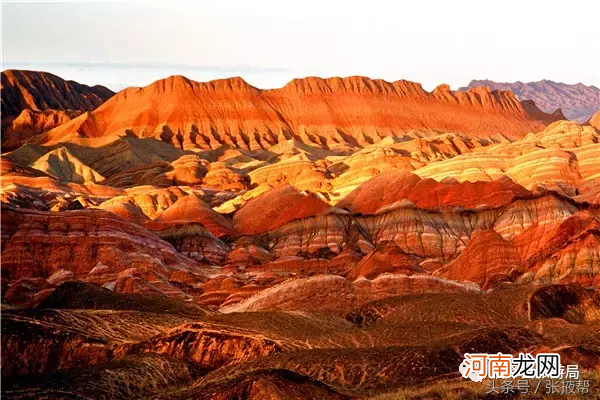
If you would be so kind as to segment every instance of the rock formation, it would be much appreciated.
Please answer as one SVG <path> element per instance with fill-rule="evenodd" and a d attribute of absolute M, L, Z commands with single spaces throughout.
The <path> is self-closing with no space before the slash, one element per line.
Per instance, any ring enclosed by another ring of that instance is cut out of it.
<path fill-rule="evenodd" d="M 2 122 L 2 145 L 3 151 L 16 148 L 32 137 L 51 129 L 68 121 L 85 111 L 91 111 L 115 94 L 103 86 L 98 85 L 91 87 L 72 81 L 66 81 L 50 73 L 34 71 L 7 70 L 2 72 L 1 79 L 2 100 L 1 104 Z"/>
<path fill-rule="evenodd" d="M 7 70 L 2 72 L 2 89 L 4 93 L 2 100 L 2 115 L 18 115 L 22 110 L 29 109 L 34 111 L 55 110 L 73 110 L 92 111 L 115 93 L 104 87 L 98 85 L 91 87 L 72 81 L 66 81 L 57 76 L 46 72 L 15 70 Z"/>
<path fill-rule="evenodd" d="M 595 113 L 600 109 L 600 89 L 595 86 L 587 86 L 581 83 L 573 84 L 568 84 L 546 80 L 525 83 L 523 82 L 503 83 L 486 80 L 472 80 L 466 88 L 461 88 L 461 90 L 467 90 L 483 86 L 491 88 L 493 90 L 511 90 L 519 100 L 533 100 L 540 109 L 547 113 L 551 113 L 560 108 L 567 118 L 581 123 L 586 121 Z"/>
<path fill-rule="evenodd" d="M 89 112 L 37 138 L 36 143 L 51 144 L 68 141 L 93 146 L 97 146 L 121 136 L 152 137 L 183 149 L 216 148 L 225 145 L 252 150 L 264 149 L 286 140 L 294 139 L 306 144 L 331 148 L 362 145 L 380 141 L 384 137 L 400 135 L 414 129 L 448 131 L 465 134 L 471 137 L 517 138 L 559 118 L 541 113 L 530 105 L 528 110 L 509 92 L 480 88 L 465 92 L 452 92 L 446 85 L 442 85 L 432 92 L 427 92 L 418 84 L 406 81 L 389 82 L 361 77 L 335 78 L 307 78 L 294 80 L 281 89 L 261 90 L 251 86 L 239 77 L 202 83 L 193 81 L 181 76 L 172 76 L 142 88 L 131 88 L 124 90 L 93 112 Z"/>
<path fill-rule="evenodd" d="M 328 208 L 327 204 L 312 194 L 304 194 L 289 185 L 284 185 L 268 191 L 245 204 L 239 211 L 235 213 L 233 222 L 236 230 L 241 233 L 248 234 L 260 233 L 276 229 L 293 220 L 315 215 L 323 211 Z"/>
<path fill-rule="evenodd" d="M 210 275 L 208 269 L 179 254 L 174 247 L 141 227 L 122 220 L 110 213 L 98 210 L 84 210 L 61 213 L 50 213 L 15 209 L 3 206 L 2 215 L 2 280 L 3 292 L 12 285 L 17 285 L 20 280 L 34 278 L 48 279 L 59 270 L 66 270 L 72 272 L 75 279 L 113 287 L 121 278 L 133 279 L 138 278 L 155 288 L 156 292 L 184 298 L 189 296 L 171 282 L 178 280 L 204 280 Z M 29 304 L 33 304 L 35 299 L 31 298 Z"/>
<path fill-rule="evenodd" d="M 564 364 L 577 363 L 586 377 L 600 367 L 599 319 L 600 249 L 600 135 L 596 116 L 583 125 L 541 112 L 532 101 L 518 101 L 512 93 L 481 88 L 454 93 L 444 84 L 430 93 L 410 81 L 387 82 L 358 77 L 296 79 L 281 89 L 259 90 L 236 78 L 200 83 L 176 76 L 139 88 L 127 88 L 101 105 L 101 92 L 41 75 L 39 84 L 27 72 L 2 75 L 26 78 L 44 91 L 21 90 L 23 103 L 9 96 L 2 107 L 28 106 L 11 121 L 11 134 L 2 138 L 19 147 L 0 156 L 2 316 L 2 396 L 9 398 L 153 398 L 344 399 L 373 398 L 395 390 L 416 398 L 441 398 L 448 391 L 477 399 L 480 393 L 460 380 L 457 368 L 465 352 L 560 352 Z"/>

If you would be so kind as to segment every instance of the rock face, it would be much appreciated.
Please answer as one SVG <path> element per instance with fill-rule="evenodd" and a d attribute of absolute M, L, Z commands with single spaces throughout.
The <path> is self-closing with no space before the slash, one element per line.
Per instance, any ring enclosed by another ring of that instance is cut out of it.
<path fill-rule="evenodd" d="M 538 289 L 530 296 L 529 303 L 529 317 L 533 320 L 541 320 L 551 318 L 561 318 L 576 324 L 583 324 L 588 320 L 593 320 L 597 318 L 597 313 L 600 308 L 600 299 L 597 292 L 586 290 L 577 285 L 554 285 L 552 286 L 546 286 Z"/>
<path fill-rule="evenodd" d="M 91 87 L 72 81 L 66 81 L 50 73 L 34 71 L 7 70 L 2 72 L 1 77 L 2 100 L 1 105 L 3 135 L 2 140 L 3 151 L 14 149 L 30 138 L 64 123 L 83 112 L 92 110 L 114 95 L 112 91 L 102 86 L 98 85 Z"/>
<path fill-rule="evenodd" d="M 347 276 L 348 279 L 356 279 L 360 277 L 364 277 L 368 279 L 374 278 L 385 273 L 402 273 L 406 275 L 422 272 L 422 268 L 419 265 L 420 258 L 408 253 L 404 252 L 398 245 L 393 242 L 380 242 L 377 247 L 363 257 L 353 270 L 351 270 Z"/>
<path fill-rule="evenodd" d="M 170 163 L 166 162 L 160 162 L 124 170 L 113 175 L 102 184 L 117 187 L 130 187 L 144 185 L 150 185 L 166 187 L 179 185 L 184 186 L 201 184 L 208 171 L 206 161 L 194 155 L 183 155 Z"/>
<path fill-rule="evenodd" d="M 209 285 L 206 293 L 203 281 L 185 273 L 180 278 L 187 286 L 177 289 L 169 282 L 167 292 L 177 296 L 189 295 L 202 304 L 216 306 L 238 302 L 291 277 L 336 273 L 353 280 L 363 276 L 373 280 L 383 273 L 434 274 L 450 279 L 472 281 L 488 289 L 507 282 L 539 284 L 577 282 L 587 285 L 598 281 L 597 238 L 594 228 L 598 213 L 598 130 L 563 120 L 516 141 L 487 142 L 449 134 L 430 137 L 386 140 L 353 153 L 336 152 L 289 141 L 267 152 L 239 150 L 229 147 L 190 154 L 154 139 L 127 138 L 93 149 L 66 143 L 51 147 L 27 145 L 2 158 L 6 172 L 2 177 L 3 202 L 19 207 L 57 211 L 87 208 L 107 210 L 134 224 L 144 226 L 151 234 L 171 244 L 178 253 L 201 264 L 208 263 L 224 268 L 214 273 L 232 275 L 234 286 Z M 161 292 L 136 270 L 124 269 L 93 281 L 112 285 L 120 291 Z M 47 289 L 47 284 L 34 275 L 17 279 L 9 294 L 26 302 Z M 519 256 L 502 258 L 499 254 L 517 251 Z M 569 223 L 563 232 L 559 226 L 568 219 Z"/>
<path fill-rule="evenodd" d="M 524 107 L 511 92 L 481 88 L 465 92 L 451 92 L 447 85 L 441 85 L 431 93 L 424 91 L 419 84 L 406 81 L 389 82 L 361 77 L 337 78 L 307 78 L 294 80 L 281 89 L 261 90 L 251 86 L 239 77 L 202 83 L 192 81 L 182 76 L 173 76 L 154 83 L 144 88 L 130 88 L 121 92 L 101 107 L 43 135 L 37 142 L 47 144 L 69 141 L 94 145 L 107 142 L 105 138 L 123 136 L 152 137 L 170 143 L 179 148 L 217 148 L 224 145 L 253 150 L 264 149 L 286 140 L 295 139 L 306 144 L 335 148 L 339 145 L 354 146 L 377 142 L 386 136 L 396 136 L 414 129 L 448 131 L 467 134 L 472 137 L 519 138 L 529 131 L 538 129 L 557 118 L 535 110 L 535 106 Z"/>
<path fill-rule="evenodd" d="M 327 204 L 312 194 L 305 194 L 298 192 L 293 186 L 285 185 L 269 191 L 245 204 L 239 211 L 235 213 L 233 222 L 236 230 L 241 233 L 248 234 L 253 234 L 260 233 L 276 229 L 293 220 L 315 215 L 329 208 Z"/>
<path fill-rule="evenodd" d="M 196 222 L 200 223 L 204 226 L 214 235 L 218 237 L 229 235 L 235 235 L 231 221 L 222 215 L 216 212 L 208 205 L 196 194 L 190 194 L 179 199 L 164 211 L 156 216 L 153 223 L 147 223 L 146 226 L 152 229 L 156 229 L 160 226 L 164 227 L 179 223 L 184 223 Z"/>
<path fill-rule="evenodd" d="M 581 83 L 572 85 L 546 80 L 525 83 L 521 82 L 505 83 L 496 82 L 488 80 L 472 80 L 466 88 L 461 88 L 461 90 L 471 89 L 484 86 L 496 90 L 511 90 L 519 100 L 533 100 L 538 107 L 543 111 L 547 113 L 551 113 L 560 108 L 567 118 L 579 122 L 585 122 L 595 113 L 600 109 L 600 89 L 594 86 L 587 86 Z"/>
<path fill-rule="evenodd" d="M 41 171 L 62 181 L 81 183 L 90 182 L 98 182 L 104 179 L 99 173 L 83 163 L 63 147 L 45 154 L 45 155 L 37 160 L 32 166 L 33 168 Z"/>
<path fill-rule="evenodd" d="M 73 110 L 92 111 L 115 93 L 102 86 L 97 85 L 92 87 L 72 81 L 66 81 L 57 76 L 46 72 L 14 70 L 7 70 L 2 72 L 2 88 L 3 92 L 2 105 L 2 115 L 17 115 L 27 108 L 34 111 L 55 110 Z"/>
<path fill-rule="evenodd" d="M 472 237 L 468 245 L 462 253 L 441 272 L 442 276 L 447 276 L 457 280 L 474 282 L 483 288 L 487 288 L 499 282 L 513 280 L 512 276 L 519 276 L 522 272 L 521 260 L 515 247 L 493 230 L 477 232 Z"/>
<path fill-rule="evenodd" d="M 579 212 L 564 220 L 551 222 L 542 226 L 534 225 L 512 239 L 520 254 L 524 265 L 528 266 L 529 272 L 519 279 L 526 281 L 532 278 L 538 282 L 579 282 L 585 285 L 598 286 L 598 279 L 595 272 L 599 264 L 598 259 L 598 250 L 600 221 L 597 214 L 585 211 Z"/>
<path fill-rule="evenodd" d="M 532 197 L 530 192 L 505 177 L 495 181 L 465 182 L 460 183 L 453 179 L 446 179 L 441 182 L 430 179 L 421 179 L 417 176 L 406 172 L 391 172 L 375 177 L 360 186 L 335 205 L 339 208 L 345 208 L 351 211 L 366 214 L 372 214 L 385 207 L 393 206 L 400 199 L 405 202 L 409 202 L 420 208 L 435 209 L 454 207 L 473 208 L 483 205 L 491 207 L 499 207 L 508 204 L 517 199 Z"/>
<path fill-rule="evenodd" d="M 60 270 L 70 271 L 75 279 L 107 285 L 118 291 L 130 292 L 126 286 L 118 287 L 117 282 L 142 282 L 149 291 L 177 297 L 189 297 L 173 283 L 177 280 L 204 279 L 207 273 L 205 269 L 179 253 L 173 246 L 142 228 L 125 221 L 108 212 L 97 210 L 87 210 L 53 213 L 14 209 L 2 206 L 2 289 L 18 284 L 21 280 L 34 277 L 47 279 Z M 29 302 L 20 300 L 21 304 L 30 305 L 36 301 L 32 297 Z"/>
<path fill-rule="evenodd" d="M 46 109 L 42 111 L 36 111 L 28 108 L 23 110 L 16 116 L 4 116 L 3 110 L 3 122 L 2 120 L 3 134 L 2 147 L 8 149 L 14 149 L 32 137 L 40 134 L 67 122 L 81 114 L 80 110 L 69 110 L 65 111 L 61 110 Z"/>

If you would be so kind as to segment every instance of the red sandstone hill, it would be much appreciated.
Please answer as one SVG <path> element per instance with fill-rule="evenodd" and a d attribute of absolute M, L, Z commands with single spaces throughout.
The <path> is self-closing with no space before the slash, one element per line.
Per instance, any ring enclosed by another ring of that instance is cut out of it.
<path fill-rule="evenodd" d="M 466 88 L 460 88 L 464 90 L 485 86 L 495 90 L 509 90 L 515 93 L 516 97 L 521 100 L 533 100 L 538 107 L 542 110 L 549 113 L 553 112 L 559 108 L 562 110 L 567 118 L 580 122 L 584 122 L 600 109 L 600 89 L 594 86 L 587 86 L 581 83 L 573 84 L 573 85 L 545 80 L 534 82 L 522 83 L 524 82 L 502 83 L 486 80 L 472 80 Z"/>
<path fill-rule="evenodd" d="M 254 234 L 276 229 L 291 221 L 315 215 L 327 209 L 329 205 L 312 194 L 305 194 L 297 191 L 294 187 L 288 185 L 284 185 L 273 189 L 251 200 L 235 213 L 233 219 L 234 228 L 239 232 L 245 234 Z"/>
<path fill-rule="evenodd" d="M 172 225 L 198 222 L 202 224 L 214 235 L 218 237 L 226 235 L 235 235 L 230 221 L 220 214 L 216 212 L 208 205 L 201 200 L 200 197 L 194 194 L 190 194 L 179 199 L 163 212 L 157 216 L 154 221 L 146 223 L 146 227 L 153 230 L 160 230 Z"/>
<path fill-rule="evenodd" d="M 109 89 L 98 84 L 92 87 L 73 81 L 66 81 L 55 75 L 46 72 L 19 70 L 6 70 L 1 73 L 2 97 L 1 107 L 3 116 L 16 116 L 26 109 L 37 111 L 42 111 L 50 109 L 57 110 L 74 110 L 89 111 L 93 110 L 115 94 Z"/>
<path fill-rule="evenodd" d="M 430 179 L 422 179 L 415 175 L 404 171 L 394 171 L 384 173 L 364 183 L 337 203 L 336 207 L 345 208 L 351 211 L 365 214 L 374 213 L 384 207 L 392 207 L 402 201 L 409 201 L 421 208 L 434 209 L 448 207 L 474 208 L 484 205 L 491 207 L 498 207 L 506 205 L 519 198 L 525 198 L 532 197 L 532 193 L 505 176 L 495 181 L 459 182 L 452 178 L 447 178 L 440 182 Z"/>
<path fill-rule="evenodd" d="M 377 142 L 387 136 L 397 136 L 414 129 L 459 132 L 472 137 L 521 138 L 528 132 L 538 130 L 558 117 L 542 113 L 532 105 L 523 106 L 511 92 L 482 88 L 461 92 L 452 92 L 447 85 L 441 85 L 432 92 L 425 91 L 420 84 L 406 81 L 389 82 L 361 77 L 295 79 L 281 89 L 265 90 L 257 89 L 238 77 L 202 83 L 193 81 L 181 76 L 172 76 L 142 88 L 127 88 L 92 112 L 87 113 L 51 131 L 36 141 L 41 144 L 50 144 L 67 141 L 93 146 L 104 144 L 118 136 L 151 137 L 171 143 L 180 148 L 215 148 L 225 145 L 254 150 L 265 148 L 289 139 L 323 147 L 356 146 Z"/>
<path fill-rule="evenodd" d="M 109 88 L 98 85 L 92 87 L 73 81 L 66 81 L 55 75 L 45 72 L 18 70 L 6 70 L 1 73 L 1 83 L 2 97 L 1 102 L 2 124 L 2 151 L 15 149 L 30 138 L 65 123 L 78 116 L 83 112 L 93 110 L 115 94 Z"/>

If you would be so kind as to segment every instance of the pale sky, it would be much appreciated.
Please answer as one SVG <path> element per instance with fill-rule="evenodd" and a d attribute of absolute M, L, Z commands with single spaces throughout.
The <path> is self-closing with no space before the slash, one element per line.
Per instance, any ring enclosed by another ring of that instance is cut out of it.
<path fill-rule="evenodd" d="M 455 88 L 464 86 L 472 79 L 490 79 L 498 81 L 533 81 L 543 79 L 600 86 L 600 1 L 502 0 L 330 1 L 215 0 L 188 2 L 167 0 L 159 2 L 2 2 L 2 69 L 15 68 L 49 71 L 65 78 L 88 84 L 102 84 L 114 89 L 130 86 L 142 86 L 173 74 L 180 74 L 199 81 L 240 75 L 251 84 L 261 88 L 281 87 L 294 77 L 363 75 L 390 81 L 405 79 L 420 82 L 428 91 L 444 82 Z"/>

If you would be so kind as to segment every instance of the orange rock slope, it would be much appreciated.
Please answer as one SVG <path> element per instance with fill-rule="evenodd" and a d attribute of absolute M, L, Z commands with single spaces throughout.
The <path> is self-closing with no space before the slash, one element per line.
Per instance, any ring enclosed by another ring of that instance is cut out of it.
<path fill-rule="evenodd" d="M 84 112 L 93 110 L 113 95 L 112 91 L 102 86 L 98 85 L 92 87 L 72 81 L 66 81 L 59 77 L 49 73 L 36 71 L 7 70 L 2 72 L 1 79 L 2 100 L 1 104 L 2 122 L 2 143 L 3 151 L 15 148 L 34 136 L 51 129 L 68 121 Z"/>
<path fill-rule="evenodd" d="M 67 141 L 95 146 L 125 135 L 156 138 L 183 149 L 202 148 L 215 148 L 225 145 L 254 150 L 264 149 L 288 139 L 296 139 L 303 143 L 332 148 L 343 146 L 358 146 L 379 141 L 386 136 L 400 136 L 414 129 L 455 132 L 475 136 L 502 138 L 519 138 L 529 131 L 539 129 L 558 117 L 543 114 L 533 106 L 524 107 L 511 92 L 490 90 L 483 88 L 465 92 L 452 92 L 447 85 L 441 85 L 432 92 L 427 92 L 418 84 L 406 81 L 389 82 L 361 77 L 296 79 L 280 89 L 263 90 L 253 87 L 240 78 L 234 78 L 201 83 L 179 76 L 172 76 L 142 88 L 130 88 L 123 91 L 93 112 L 85 114 L 37 139 L 38 143 L 50 144 Z"/>

